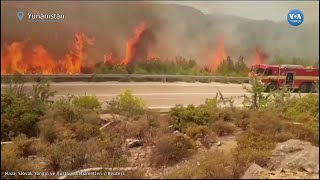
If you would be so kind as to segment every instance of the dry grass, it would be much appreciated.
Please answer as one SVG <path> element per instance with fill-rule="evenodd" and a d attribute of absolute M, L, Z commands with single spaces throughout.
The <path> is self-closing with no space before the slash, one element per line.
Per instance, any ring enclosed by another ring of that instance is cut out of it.
<path fill-rule="evenodd" d="M 227 122 L 219 120 L 219 121 L 214 122 L 211 126 L 211 127 L 213 130 L 218 136 L 222 136 L 231 135 L 235 132 L 236 128 L 234 125 L 234 124 Z"/>
<path fill-rule="evenodd" d="M 150 160 L 153 164 L 154 165 L 158 167 L 161 166 L 169 166 L 174 164 L 180 161 L 184 158 L 188 157 L 194 152 L 195 146 L 194 142 L 190 139 L 182 135 L 178 134 L 179 135 L 166 135 L 160 138 L 156 143 L 151 156 Z"/>
<path fill-rule="evenodd" d="M 165 178 L 176 179 L 224 179 L 233 178 L 233 172 L 232 168 L 233 164 L 232 156 L 231 155 L 221 151 L 217 150 L 216 150 L 212 152 L 208 152 L 204 154 L 197 156 L 195 160 L 196 163 L 194 164 L 183 165 L 177 169 L 173 171 L 172 171 L 165 176 Z"/>

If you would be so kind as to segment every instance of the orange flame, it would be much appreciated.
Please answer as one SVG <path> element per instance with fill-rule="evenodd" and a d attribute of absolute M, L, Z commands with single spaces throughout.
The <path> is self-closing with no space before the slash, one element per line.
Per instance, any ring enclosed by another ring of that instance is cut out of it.
<path fill-rule="evenodd" d="M 84 33 L 80 32 L 75 35 L 75 41 L 73 45 L 73 47 L 61 62 L 62 70 L 63 73 L 72 74 L 81 73 L 81 68 L 83 65 L 84 61 L 86 58 L 85 53 L 83 52 L 85 45 L 86 44 L 93 45 L 95 39 L 87 37 Z"/>
<path fill-rule="evenodd" d="M 251 64 L 253 65 L 256 64 L 261 64 L 265 63 L 265 62 L 268 57 L 268 55 L 260 49 L 258 48 L 254 48 L 254 56 Z"/>
<path fill-rule="evenodd" d="M 126 45 L 126 53 L 125 57 L 121 63 L 121 64 L 126 66 L 132 62 L 133 61 L 136 54 L 137 46 L 139 44 L 142 34 L 146 31 L 147 27 L 147 26 L 146 22 L 141 22 L 134 30 L 133 37 L 130 38 Z"/>
<path fill-rule="evenodd" d="M 29 56 L 28 53 L 25 53 L 25 42 L 14 42 L 9 45 L 3 52 L 1 56 L 1 74 L 11 74 L 16 72 L 24 74 L 33 73 L 42 74 L 65 73 L 70 74 L 76 73 L 80 73 L 84 62 L 86 58 L 84 51 L 85 44 L 92 45 L 94 40 L 91 38 L 89 38 L 83 33 L 80 32 L 75 35 L 75 41 L 69 53 L 65 55 L 63 59 L 58 61 L 54 60 L 44 47 L 40 44 L 33 49 L 32 56 Z"/>
<path fill-rule="evenodd" d="M 1 55 L 1 74 L 12 73 L 12 71 L 17 71 L 15 72 L 23 73 L 26 69 L 25 65 L 23 61 L 23 51 L 25 44 L 24 42 L 14 42 L 7 46 L 6 48 Z"/>
<path fill-rule="evenodd" d="M 54 59 L 49 55 L 47 51 L 42 45 L 38 45 L 38 46 L 34 48 L 34 52 L 29 65 L 29 69 L 30 68 L 34 69 L 30 72 L 30 70 L 27 70 L 31 73 L 40 74 L 51 74 L 55 72 L 55 69 L 56 65 Z"/>
<path fill-rule="evenodd" d="M 109 53 L 111 54 L 105 54 L 104 57 L 104 64 L 109 66 L 113 66 L 117 64 L 117 63 L 113 54 L 114 53 Z"/>
<path fill-rule="evenodd" d="M 223 62 L 227 57 L 226 49 L 225 48 L 224 39 L 222 38 L 220 38 L 218 42 L 218 47 L 215 52 L 213 58 L 213 63 L 211 69 L 212 71 L 216 71 L 218 68 Z"/>

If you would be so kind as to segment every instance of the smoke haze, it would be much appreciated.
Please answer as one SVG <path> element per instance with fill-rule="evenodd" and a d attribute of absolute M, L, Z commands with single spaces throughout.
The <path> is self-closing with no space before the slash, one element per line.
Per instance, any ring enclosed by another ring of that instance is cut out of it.
<path fill-rule="evenodd" d="M 54 59 L 61 59 L 68 52 L 76 33 L 81 32 L 95 39 L 94 44 L 85 48 L 87 56 L 86 60 L 93 62 L 103 61 L 104 55 L 112 53 L 118 59 L 124 59 L 126 54 L 126 44 L 133 34 L 133 29 L 140 23 L 145 21 L 148 25 L 148 30 L 139 43 L 137 59 L 146 57 L 149 53 L 155 54 L 162 59 L 171 58 L 178 56 L 195 59 L 201 65 L 211 65 L 215 57 L 214 53 L 219 47 L 219 40 L 224 38 L 225 53 L 235 59 L 242 55 L 247 63 L 253 57 L 256 48 L 262 49 L 268 56 L 270 61 L 276 55 L 288 57 L 296 57 L 309 58 L 314 61 L 319 59 L 319 22 L 305 23 L 298 27 L 291 26 L 286 22 L 276 22 L 268 20 L 254 20 L 220 13 L 223 9 L 216 13 L 206 14 L 196 8 L 174 4 L 138 2 L 114 2 L 110 1 L 70 2 L 7 2 L 1 1 L 1 49 L 15 41 L 29 40 L 30 45 L 42 45 Z M 58 13 L 65 14 L 66 18 L 63 22 L 47 23 L 19 21 L 15 14 L 21 9 L 25 12 Z"/>

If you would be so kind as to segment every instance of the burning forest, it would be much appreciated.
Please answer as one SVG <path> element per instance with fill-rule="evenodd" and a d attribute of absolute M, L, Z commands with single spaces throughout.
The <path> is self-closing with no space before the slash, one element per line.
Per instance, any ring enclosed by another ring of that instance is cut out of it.
<path fill-rule="evenodd" d="M 30 39 L 19 42 L 13 42 L 5 46 L 1 55 L 1 74 L 11 74 L 15 73 L 26 74 L 82 74 L 95 72 L 97 61 L 90 59 L 86 53 L 86 47 L 95 45 L 95 41 L 94 37 L 90 37 L 82 32 L 77 32 L 74 37 L 73 41 L 68 51 L 62 58 L 58 59 L 54 58 L 48 51 L 44 45 L 33 45 Z M 105 52 L 103 59 L 103 64 L 109 67 L 118 66 L 125 68 L 139 61 L 143 63 L 147 63 L 151 60 L 160 60 L 158 53 L 150 50 L 149 45 L 155 42 L 152 30 L 149 27 L 147 22 L 143 21 L 136 25 L 130 37 L 126 43 L 123 57 L 119 57 L 112 52 Z M 207 60 L 207 71 L 214 72 L 227 60 L 228 56 L 225 45 L 224 39 L 221 35 L 217 42 L 217 48 L 212 50 L 211 58 Z M 249 64 L 264 63 L 268 56 L 260 48 L 253 48 L 253 58 Z"/>

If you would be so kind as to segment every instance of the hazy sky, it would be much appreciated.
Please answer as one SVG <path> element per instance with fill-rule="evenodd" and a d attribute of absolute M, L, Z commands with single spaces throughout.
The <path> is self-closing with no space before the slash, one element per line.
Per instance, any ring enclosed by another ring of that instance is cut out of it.
<path fill-rule="evenodd" d="M 194 7 L 200 10 L 205 13 L 221 13 L 235 15 L 252 19 L 261 20 L 265 19 L 269 20 L 278 21 L 286 21 L 287 15 L 289 11 L 293 9 L 297 9 L 301 10 L 304 14 L 306 22 L 319 22 L 319 1 L 303 1 L 305 2 L 297 1 L 167 1 L 159 3 L 172 3 Z"/>

